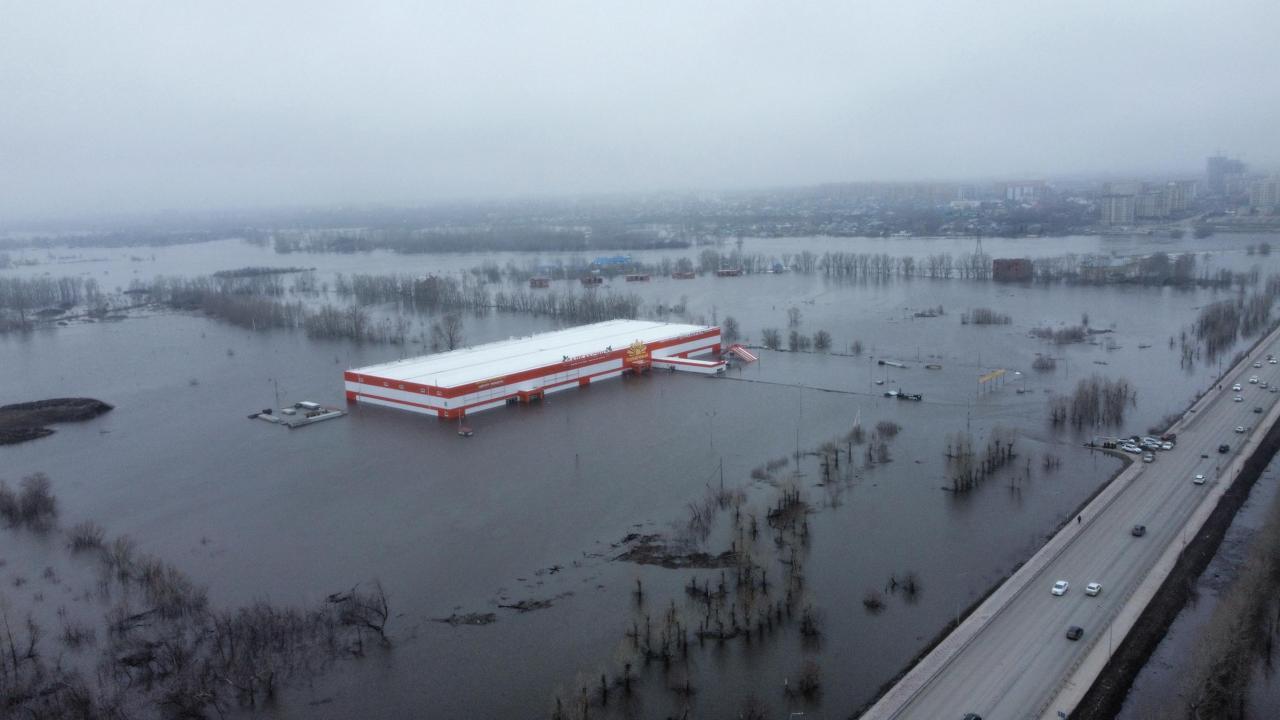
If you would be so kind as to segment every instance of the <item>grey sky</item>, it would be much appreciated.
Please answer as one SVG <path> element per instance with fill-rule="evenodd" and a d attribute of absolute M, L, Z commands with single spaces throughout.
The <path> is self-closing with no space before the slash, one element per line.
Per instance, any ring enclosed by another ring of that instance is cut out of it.
<path fill-rule="evenodd" d="M 789 185 L 840 180 L 899 180 L 1196 170 L 1215 148 L 1241 155 L 1253 165 L 1280 165 L 1280 86 L 1278 82 L 1280 3 L 1272 1 L 934 2 L 903 0 L 828 2 L 453 2 L 111 2 L 0 0 L 0 213 L 11 218 L 69 213 L 344 202 L 422 203 L 456 197 Z"/>

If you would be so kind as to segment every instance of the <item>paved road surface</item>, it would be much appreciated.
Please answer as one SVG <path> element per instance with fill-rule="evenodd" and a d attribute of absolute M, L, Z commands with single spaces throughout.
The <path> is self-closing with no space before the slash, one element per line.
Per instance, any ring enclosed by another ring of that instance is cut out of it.
<path fill-rule="evenodd" d="M 986 720 L 1038 717 L 1094 644 L 1119 643 L 1121 637 L 1106 637 L 1110 623 L 1170 545 L 1186 543 L 1184 525 L 1214 485 L 1227 482 L 1227 466 L 1246 437 L 1269 418 L 1279 395 L 1247 381 L 1253 374 L 1270 384 L 1280 383 L 1280 366 L 1265 362 L 1267 353 L 1280 354 L 1280 334 L 1274 334 L 1244 363 L 1227 375 L 1220 392 L 1215 389 L 1180 423 L 1176 448 L 1156 454 L 1155 463 L 1138 462 L 1115 481 L 1127 484 L 1117 489 L 1106 506 L 1068 528 L 1056 556 L 1050 558 L 971 638 L 930 677 L 903 678 L 908 690 L 897 688 L 867 713 L 866 718 L 961 719 L 965 713 L 976 713 Z M 1050 587 L 1059 578 L 1071 582 L 1066 596 L 1051 596 Z M 1085 638 L 1076 643 L 1064 636 L 1072 624 L 1084 628 Z M 1101 595 L 1088 598 L 1083 590 L 1089 582 L 1102 583 Z M 1145 537 L 1134 537 L 1130 531 L 1137 524 L 1146 525 Z M 1206 475 L 1206 485 L 1192 484 L 1196 473 Z M 1231 445 L 1228 456 L 1217 452 L 1219 444 Z M 1240 393 L 1230 390 L 1234 381 L 1243 385 Z M 1239 425 L 1247 429 L 1245 435 L 1234 431 Z M 1251 367 L 1254 360 L 1261 360 L 1262 368 Z M 1109 499 L 1101 495 L 1095 505 Z"/>

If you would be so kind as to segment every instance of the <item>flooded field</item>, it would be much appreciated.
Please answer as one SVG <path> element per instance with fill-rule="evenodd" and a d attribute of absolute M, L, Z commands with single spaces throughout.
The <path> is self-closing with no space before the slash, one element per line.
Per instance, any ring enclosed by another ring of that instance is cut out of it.
<path fill-rule="evenodd" d="M 616 691 L 604 714 L 654 718 L 742 706 L 750 695 L 777 717 L 785 709 L 843 718 L 867 701 L 959 613 L 1009 573 L 1122 466 L 1081 446 L 1095 431 L 1050 426 L 1047 400 L 1092 374 L 1128 380 L 1137 395 L 1117 433 L 1141 433 L 1209 387 L 1220 370 L 1217 359 L 1184 364 L 1170 340 L 1192 324 L 1199 307 L 1235 292 L 1128 286 L 1015 285 L 923 278 L 841 283 L 817 275 L 783 274 L 610 285 L 642 295 L 646 317 L 657 303 L 686 305 L 686 317 L 716 322 L 731 314 L 754 344 L 766 328 L 788 329 L 788 308 L 800 308 L 800 331 L 831 333 L 833 353 L 762 352 L 761 361 L 714 379 L 656 372 L 472 417 L 475 437 L 460 439 L 451 425 L 382 408 L 351 405 L 349 417 L 293 431 L 244 418 L 280 399 L 342 405 L 341 370 L 426 351 L 421 347 L 310 340 L 300 331 L 251 331 L 192 314 L 147 310 L 116 322 L 74 324 L 0 336 L 1 403 L 64 396 L 96 397 L 116 408 L 93 422 L 60 425 L 51 437 L 0 449 L 0 475 L 11 480 L 42 470 L 52 478 L 63 527 L 90 518 L 179 567 L 208 588 L 212 605 L 312 604 L 358 583 L 381 582 L 390 598 L 392 647 L 293 688 L 267 712 L 280 718 L 442 716 L 551 717 L 560 698 L 567 718 L 586 689 L 597 717 L 600 675 L 629 677 L 634 690 L 624 703 Z M 733 515 L 764 517 L 791 490 L 809 509 L 794 526 L 770 528 L 750 545 L 771 586 L 752 585 L 757 611 L 794 592 L 793 614 L 759 636 L 695 641 L 706 607 L 686 586 L 718 583 L 724 568 L 674 569 L 615 560 L 629 534 L 682 538 L 713 554 L 738 548 Z M 160 275 L 194 275 L 251 265 L 313 265 L 319 273 L 458 273 L 483 261 L 540 262 L 524 256 L 277 255 L 269 249 L 229 241 L 171 248 L 79 249 L 7 273 L 93 274 L 106 288 Z M 68 570 L 57 588 L 41 585 L 40 569 L 65 562 L 64 548 L 37 533 L 5 530 L 0 581 L 9 600 L 52 618 L 58 604 L 98 613 L 90 570 Z M 1210 267 L 1273 272 L 1277 261 L 1245 252 L 1258 238 L 1081 238 L 983 242 L 993 256 L 1204 251 Z M 999 427 L 1014 437 L 1014 459 L 969 493 L 949 492 L 948 436 L 968 430 L 981 447 Z M 972 240 L 745 240 L 745 251 L 769 254 L 837 249 L 910 255 L 971 251 Z M 667 616 L 673 606 L 695 639 L 671 661 L 639 659 L 633 629 Z M 492 312 L 464 317 L 466 343 L 476 343 L 554 328 L 549 318 Z M 869 435 L 881 420 L 901 427 L 881 435 L 888 456 L 869 458 L 866 446 L 851 447 L 834 474 L 814 450 L 861 425 Z M 1058 345 L 1028 336 L 1031 328 L 1077 324 L 1087 313 L 1095 342 Z M 691 513 L 721 487 L 738 496 L 709 515 L 690 541 Z M 981 306 L 1011 315 L 1009 325 L 962 325 L 961 314 Z M 822 679 L 820 693 L 796 692 L 808 661 Z M 493 613 L 492 623 L 477 625 L 436 622 L 454 616 Z M 882 397 L 896 387 L 924 396 L 917 404 Z M 1006 368 L 1005 381 L 981 388 L 979 375 Z M 1056 358 L 1055 371 L 1032 370 L 1038 354 Z M 817 632 L 805 633 L 800 615 L 811 606 Z M 918 582 L 910 594 L 889 584 L 910 575 Z M 771 472 L 752 472 L 782 457 L 788 462 Z M 918 318 L 914 312 L 940 306 L 944 315 Z"/>

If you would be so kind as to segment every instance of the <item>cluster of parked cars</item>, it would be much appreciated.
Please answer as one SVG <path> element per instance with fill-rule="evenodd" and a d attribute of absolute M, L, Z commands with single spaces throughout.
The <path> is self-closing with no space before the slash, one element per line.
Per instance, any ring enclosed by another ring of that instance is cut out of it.
<path fill-rule="evenodd" d="M 1158 438 L 1147 436 L 1133 436 L 1133 437 L 1121 440 L 1116 443 L 1116 447 L 1121 450 L 1133 454 L 1141 454 L 1144 462 L 1154 462 L 1154 451 L 1172 450 L 1174 446 L 1172 439 Z"/>

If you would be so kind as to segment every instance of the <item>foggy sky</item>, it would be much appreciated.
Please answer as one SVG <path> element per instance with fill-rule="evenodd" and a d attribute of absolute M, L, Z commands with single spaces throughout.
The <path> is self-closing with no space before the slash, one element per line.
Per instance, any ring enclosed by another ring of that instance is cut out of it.
<path fill-rule="evenodd" d="M 835 181 L 1042 177 L 1046 175 L 1198 171 L 1206 154 L 1222 149 L 1256 165 L 1280 165 L 1279 2 L 1270 1 L 958 2 L 851 0 L 844 2 L 424 2 L 224 1 L 96 2 L 48 0 L 0 0 L 0 220 L 82 213 L 358 202 L 414 204 L 467 197 L 762 187 Z"/>

